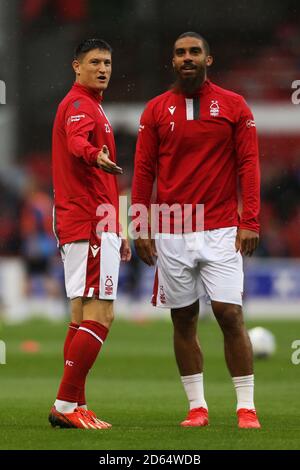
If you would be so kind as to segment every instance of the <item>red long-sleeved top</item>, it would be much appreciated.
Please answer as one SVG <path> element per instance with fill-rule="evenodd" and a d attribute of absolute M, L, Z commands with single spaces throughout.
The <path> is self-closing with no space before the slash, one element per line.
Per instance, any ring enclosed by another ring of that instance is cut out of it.
<path fill-rule="evenodd" d="M 104 144 L 108 147 L 111 161 L 116 161 L 116 152 L 113 131 L 101 105 L 101 96 L 76 82 L 58 107 L 53 129 L 52 153 L 54 196 L 54 229 L 60 245 L 78 240 L 89 239 L 93 224 L 102 219 L 106 214 L 103 209 L 101 216 L 96 214 L 99 204 L 109 204 L 115 208 L 116 217 L 115 224 L 111 222 L 110 231 L 118 231 L 118 189 L 115 175 L 104 172 L 97 164 L 97 156 Z"/>
<path fill-rule="evenodd" d="M 172 90 L 156 97 L 148 103 L 141 117 L 135 157 L 135 167 L 132 194 L 132 203 L 145 204 L 149 209 L 154 180 L 157 178 L 157 187 L 156 204 L 192 204 L 194 218 L 196 204 L 204 204 L 204 230 L 234 226 L 259 232 L 260 181 L 259 160 L 256 129 L 252 113 L 242 96 L 221 88 L 206 80 L 197 93 L 191 98 Z M 241 218 L 238 214 L 238 184 L 241 192 L 242 206 Z M 171 231 L 174 231 L 174 220 L 171 220 Z"/>

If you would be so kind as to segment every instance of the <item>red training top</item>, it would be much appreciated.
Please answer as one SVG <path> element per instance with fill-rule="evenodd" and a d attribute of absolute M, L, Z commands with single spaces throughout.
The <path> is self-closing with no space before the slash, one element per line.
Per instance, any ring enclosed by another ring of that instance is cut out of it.
<path fill-rule="evenodd" d="M 156 204 L 192 204 L 194 219 L 196 204 L 204 204 L 204 230 L 234 226 L 259 232 L 258 218 L 260 202 L 260 183 L 259 160 L 256 129 L 252 114 L 243 97 L 235 93 L 221 88 L 206 80 L 194 96 L 189 97 L 172 90 L 156 97 L 148 103 L 141 117 L 135 157 L 135 169 L 133 181 L 132 203 L 144 204 L 149 208 L 154 180 L 157 178 Z M 238 183 L 240 188 L 242 203 L 241 219 L 238 214 Z M 174 221 L 171 216 L 171 233 L 174 229 Z M 197 229 L 193 220 L 193 231 Z"/>
<path fill-rule="evenodd" d="M 97 156 L 104 144 L 108 147 L 111 161 L 116 162 L 116 152 L 113 131 L 101 105 L 102 98 L 92 90 L 79 84 L 75 83 L 69 92 L 59 105 L 54 124 L 53 133 L 52 159 L 53 163 L 54 201 L 54 229 L 60 245 L 78 240 L 90 239 L 93 223 L 101 220 L 106 213 L 102 208 L 102 214 L 96 215 L 97 208 L 101 204 L 109 204 L 114 207 L 116 216 L 113 224 L 107 229 L 118 233 L 118 189 L 115 175 L 104 172 L 97 164 Z"/>

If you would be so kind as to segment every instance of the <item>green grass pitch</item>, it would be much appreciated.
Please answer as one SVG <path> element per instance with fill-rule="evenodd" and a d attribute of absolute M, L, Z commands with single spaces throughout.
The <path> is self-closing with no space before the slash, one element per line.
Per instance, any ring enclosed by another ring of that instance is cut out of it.
<path fill-rule="evenodd" d="M 262 430 L 239 430 L 236 425 L 234 390 L 224 362 L 222 336 L 214 321 L 200 321 L 199 334 L 205 355 L 205 390 L 210 413 L 210 425 L 205 428 L 182 429 L 178 424 L 186 415 L 187 403 L 177 371 L 172 348 L 172 327 L 168 321 L 158 321 L 139 323 L 116 321 L 93 370 L 88 379 L 87 394 L 89 405 L 101 418 L 112 423 L 113 429 L 106 431 L 68 430 L 52 429 L 47 420 L 48 413 L 56 393 L 62 368 L 61 351 L 67 324 L 46 322 L 38 319 L 17 326 L 7 326 L 0 329 L 0 338 L 6 342 L 7 352 L 7 365 L 0 365 L 1 397 L 0 449 L 127 449 L 160 450 L 247 449 L 300 449 L 300 426 L 299 415 L 300 365 L 293 365 L 291 361 L 291 343 L 296 339 L 300 339 L 300 321 L 263 321 L 246 323 L 249 328 L 256 325 L 265 326 L 275 334 L 278 346 L 277 352 L 271 359 L 255 361 L 256 404 L 262 426 Z M 40 342 L 40 351 L 35 353 L 23 353 L 19 346 L 26 339 Z"/>

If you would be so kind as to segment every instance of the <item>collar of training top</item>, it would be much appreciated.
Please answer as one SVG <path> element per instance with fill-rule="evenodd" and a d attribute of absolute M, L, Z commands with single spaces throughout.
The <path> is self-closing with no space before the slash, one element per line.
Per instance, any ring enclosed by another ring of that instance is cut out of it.
<path fill-rule="evenodd" d="M 99 95 L 99 92 L 94 90 L 94 89 L 87 87 L 77 82 L 76 81 L 73 85 L 73 89 L 74 88 L 85 93 L 94 98 L 99 102 L 101 103 L 103 99 L 103 96 Z"/>

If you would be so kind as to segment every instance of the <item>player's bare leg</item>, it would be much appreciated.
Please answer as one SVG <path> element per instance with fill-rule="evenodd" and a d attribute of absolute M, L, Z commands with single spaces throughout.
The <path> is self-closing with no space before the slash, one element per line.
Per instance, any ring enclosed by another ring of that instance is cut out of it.
<path fill-rule="evenodd" d="M 253 356 L 251 343 L 245 326 L 242 312 L 242 308 L 238 305 L 212 301 L 212 308 L 215 316 L 222 330 L 224 338 L 224 348 L 226 363 L 233 380 L 237 396 L 237 410 L 239 421 L 239 427 L 254 428 L 259 428 L 260 426 L 256 416 L 254 401 L 254 386 L 253 363 Z"/>
<path fill-rule="evenodd" d="M 222 330 L 224 337 L 224 349 L 226 362 L 230 373 L 232 377 L 249 375 L 253 373 L 253 364 L 252 349 L 249 337 L 245 327 L 241 308 L 239 305 L 229 304 L 213 301 L 211 303 L 214 314 Z"/>
<path fill-rule="evenodd" d="M 208 424 L 208 418 L 207 405 L 205 401 L 203 387 L 203 357 L 197 334 L 197 328 L 199 312 L 199 303 L 198 301 L 191 305 L 186 307 L 170 310 L 174 328 L 174 347 L 175 355 L 182 382 L 190 404 L 190 410 L 186 419 L 180 424 L 185 427 L 190 426 L 204 426 Z"/>
<path fill-rule="evenodd" d="M 81 322 L 83 318 L 83 309 L 82 298 L 80 297 L 76 297 L 78 298 L 73 299 L 70 301 L 71 315 L 71 322 L 79 325 Z"/>
<path fill-rule="evenodd" d="M 83 320 L 90 320 L 95 321 L 100 323 L 109 329 L 111 326 L 114 319 L 113 301 L 90 298 L 83 298 Z"/>
<path fill-rule="evenodd" d="M 197 300 L 195 303 L 189 306 L 171 310 L 171 316 L 174 328 L 174 347 L 175 355 L 179 371 L 182 376 L 197 374 L 201 373 L 203 370 L 203 357 L 199 342 L 197 335 L 197 330 L 199 311 L 199 303 Z"/>

